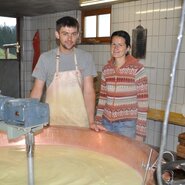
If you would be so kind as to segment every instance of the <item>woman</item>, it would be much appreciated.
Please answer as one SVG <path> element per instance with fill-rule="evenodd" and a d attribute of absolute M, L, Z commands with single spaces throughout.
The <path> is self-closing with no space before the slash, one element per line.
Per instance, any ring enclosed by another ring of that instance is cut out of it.
<path fill-rule="evenodd" d="M 135 58 L 129 54 L 130 47 L 130 38 L 129 34 L 125 31 L 115 31 L 111 36 L 111 52 L 112 58 L 108 62 L 103 68 L 102 71 L 101 84 L 100 95 L 95 119 L 97 124 L 102 124 L 108 131 L 117 133 L 131 138 L 135 138 L 138 140 L 143 141 L 146 136 L 146 126 L 148 106 L 148 98 L 147 77 L 144 70 L 144 66 Z"/>

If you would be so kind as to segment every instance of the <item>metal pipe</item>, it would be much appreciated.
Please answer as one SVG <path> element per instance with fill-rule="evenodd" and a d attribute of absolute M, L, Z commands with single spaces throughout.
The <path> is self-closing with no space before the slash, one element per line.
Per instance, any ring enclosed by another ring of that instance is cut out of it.
<path fill-rule="evenodd" d="M 166 154 L 170 154 L 171 158 L 171 161 L 175 161 L 175 158 L 173 154 L 171 154 L 173 153 L 169 151 L 165 151 L 164 153 L 163 151 L 163 157 L 165 153 Z"/>
<path fill-rule="evenodd" d="M 148 160 L 146 167 L 145 173 L 143 181 L 143 185 L 147 184 L 146 183 L 146 181 L 148 173 L 150 166 L 151 159 L 152 155 L 153 149 L 151 149 L 150 152 Z"/>
<path fill-rule="evenodd" d="M 28 175 L 28 185 L 34 185 L 34 159 L 33 161 L 34 154 L 34 136 L 33 132 L 29 132 L 31 133 L 26 134 L 26 143 L 27 159 Z"/>
<path fill-rule="evenodd" d="M 166 108 L 165 112 L 165 116 L 163 124 L 162 136 L 160 150 L 159 154 L 159 158 L 157 168 L 157 176 L 158 184 L 161 185 L 162 185 L 161 168 L 162 161 L 163 157 L 164 148 L 166 144 L 167 128 L 168 121 L 170 108 L 173 92 L 174 83 L 175 79 L 175 75 L 177 63 L 178 61 L 179 53 L 181 45 L 182 37 L 184 27 L 184 23 L 185 5 L 185 0 L 183 2 L 183 4 L 181 16 L 180 27 L 179 34 L 177 40 L 178 38 L 177 46 L 176 50 L 173 64 L 172 69 L 171 78 L 169 94 Z"/>

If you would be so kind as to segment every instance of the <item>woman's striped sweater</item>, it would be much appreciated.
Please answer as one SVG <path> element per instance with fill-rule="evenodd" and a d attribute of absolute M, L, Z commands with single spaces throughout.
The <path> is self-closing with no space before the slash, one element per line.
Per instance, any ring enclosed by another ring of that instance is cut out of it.
<path fill-rule="evenodd" d="M 100 95 L 95 119 L 97 123 L 101 124 L 102 119 L 103 117 L 111 122 L 116 121 L 136 119 L 137 120 L 136 125 L 136 134 L 145 137 L 146 135 L 146 126 L 148 106 L 148 90 L 147 77 L 145 73 L 143 64 L 140 63 L 137 59 L 130 55 L 129 54 L 126 58 L 125 64 L 116 70 L 113 58 L 103 67 L 101 79 L 101 84 Z"/>

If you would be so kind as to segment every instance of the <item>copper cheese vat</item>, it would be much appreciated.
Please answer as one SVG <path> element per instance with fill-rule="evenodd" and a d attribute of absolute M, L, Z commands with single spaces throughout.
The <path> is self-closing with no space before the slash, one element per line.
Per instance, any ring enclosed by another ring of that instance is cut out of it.
<path fill-rule="evenodd" d="M 137 171 L 144 177 L 146 173 L 146 167 L 151 149 L 149 146 L 134 140 L 128 138 L 123 136 L 121 136 L 107 132 L 96 132 L 86 128 L 73 127 L 65 126 L 54 126 L 50 126 L 46 127 L 41 131 L 35 134 L 35 145 L 66 145 L 78 147 L 102 153 L 108 155 L 112 156 L 120 160 L 129 165 Z M 24 137 L 8 141 L 6 133 L 0 131 L 0 146 L 20 145 L 24 144 Z M 149 170 L 147 174 L 146 185 L 154 185 L 153 171 Z M 151 164 L 155 162 L 157 158 L 158 154 L 154 149 L 150 162 Z"/>

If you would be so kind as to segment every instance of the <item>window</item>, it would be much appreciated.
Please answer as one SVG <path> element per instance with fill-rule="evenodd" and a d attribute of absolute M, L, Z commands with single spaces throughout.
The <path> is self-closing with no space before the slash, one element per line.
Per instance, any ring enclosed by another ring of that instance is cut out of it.
<path fill-rule="evenodd" d="M 94 10 L 90 10 L 82 11 L 82 43 L 109 43 L 110 41 L 110 28 L 111 20 L 110 22 L 111 16 L 111 8 L 106 8 L 108 9 Z"/>
<path fill-rule="evenodd" d="M 18 57 L 19 49 L 19 45 L 17 39 L 17 20 L 16 18 L 8 17 L 1 17 L 0 15 L 0 59 L 17 59 Z"/>

